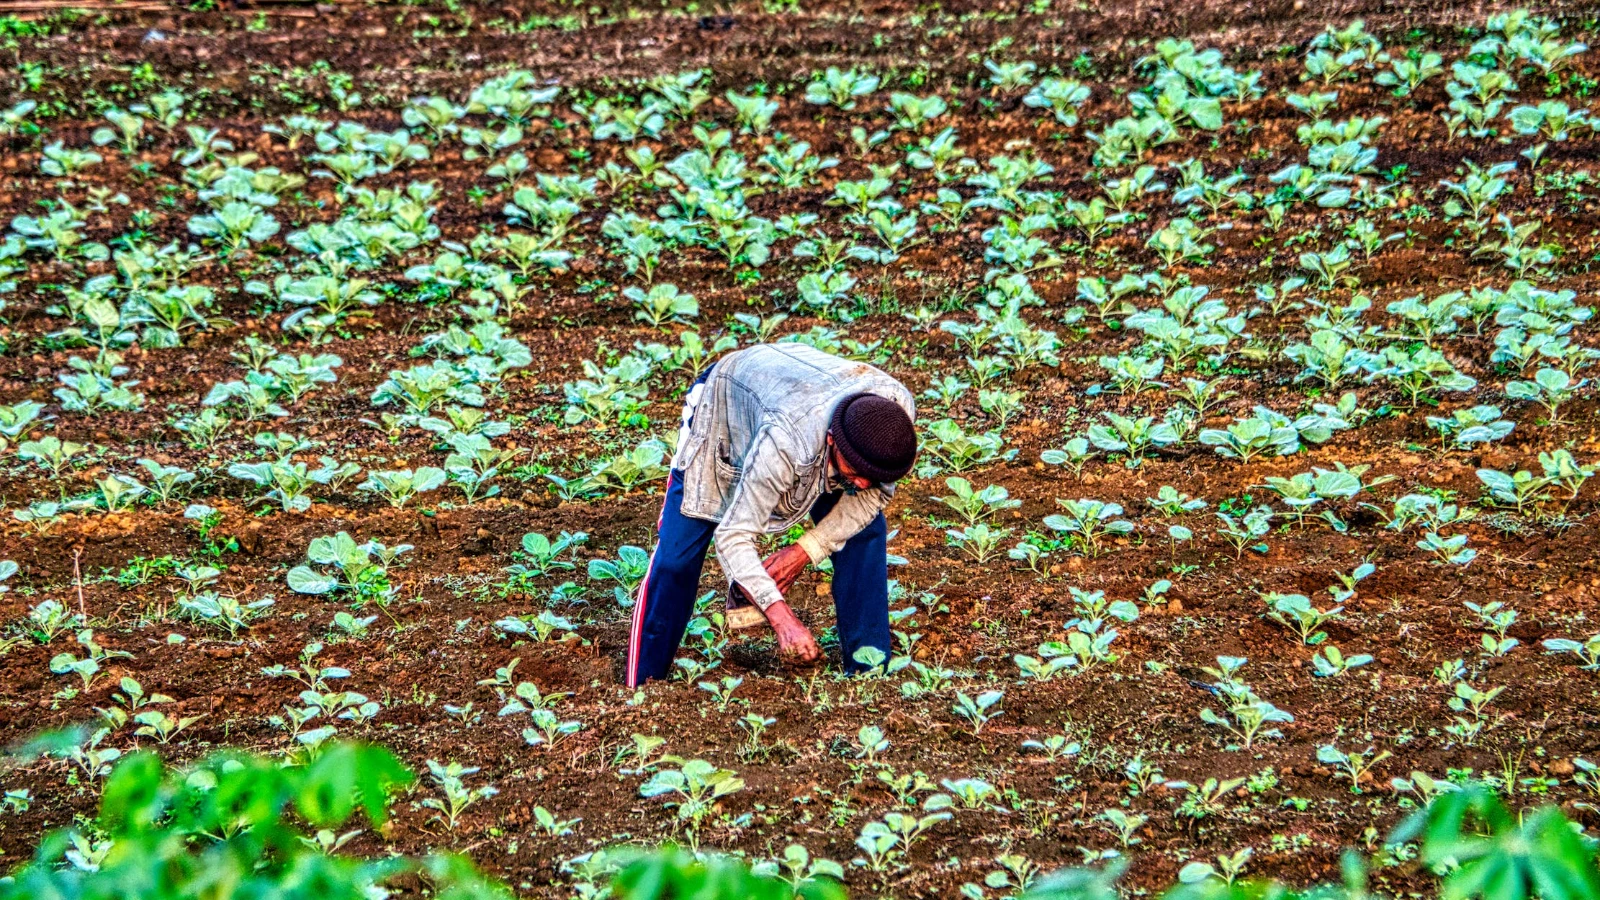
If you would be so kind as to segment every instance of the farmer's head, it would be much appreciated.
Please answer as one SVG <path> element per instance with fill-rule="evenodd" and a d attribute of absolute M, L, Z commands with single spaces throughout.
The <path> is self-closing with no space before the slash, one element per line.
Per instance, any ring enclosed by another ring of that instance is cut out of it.
<path fill-rule="evenodd" d="M 900 405 L 889 399 L 868 393 L 857 393 L 844 398 L 834 410 L 826 441 L 830 461 L 851 489 L 865 490 L 877 485 L 892 484 L 907 474 L 913 466 L 917 449 L 916 433 L 911 419 Z"/>

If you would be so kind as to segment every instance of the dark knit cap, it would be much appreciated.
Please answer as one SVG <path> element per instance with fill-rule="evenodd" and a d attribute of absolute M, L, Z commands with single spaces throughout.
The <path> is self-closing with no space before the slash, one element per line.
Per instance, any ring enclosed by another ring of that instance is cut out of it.
<path fill-rule="evenodd" d="M 856 393 L 841 400 L 834 410 L 829 431 L 840 454 L 860 474 L 880 484 L 890 484 L 905 476 L 913 466 L 917 451 L 917 438 L 912 420 L 900 405 L 892 400 L 871 393 Z"/>

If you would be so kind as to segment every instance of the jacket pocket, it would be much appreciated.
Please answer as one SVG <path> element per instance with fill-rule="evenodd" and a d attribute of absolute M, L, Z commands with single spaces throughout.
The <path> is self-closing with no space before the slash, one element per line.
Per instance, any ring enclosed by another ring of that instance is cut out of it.
<path fill-rule="evenodd" d="M 780 496 L 777 506 L 773 511 L 772 518 L 787 523 L 798 518 L 804 513 L 806 497 L 803 487 L 796 486 Z"/>
<path fill-rule="evenodd" d="M 820 493 L 817 483 L 821 469 L 821 461 L 814 461 L 798 468 L 794 485 L 780 495 L 777 506 L 772 517 L 789 525 L 806 515 Z"/>
<path fill-rule="evenodd" d="M 719 441 L 716 448 L 715 459 L 715 465 L 719 480 L 725 486 L 733 484 L 742 476 L 743 468 L 732 462 L 726 442 Z"/>

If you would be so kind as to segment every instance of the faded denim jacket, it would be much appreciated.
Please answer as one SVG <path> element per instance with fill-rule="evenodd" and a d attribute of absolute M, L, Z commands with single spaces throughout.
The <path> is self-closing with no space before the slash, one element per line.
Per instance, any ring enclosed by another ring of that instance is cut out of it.
<path fill-rule="evenodd" d="M 671 466 L 682 473 L 684 516 L 720 523 L 714 534 L 717 559 L 730 581 L 738 583 L 762 610 L 783 599 L 773 579 L 765 571 L 757 542 L 760 535 L 784 532 L 805 518 L 819 497 L 831 489 L 825 439 L 837 402 L 854 393 L 873 393 L 895 401 L 915 420 L 914 396 L 899 381 L 869 364 L 838 358 L 801 343 L 755 345 L 720 358 L 704 384 L 692 394 L 684 416 L 690 421 L 681 436 Z M 828 515 L 797 541 L 814 564 L 828 557 L 875 518 L 893 495 L 893 484 L 844 495 Z"/>

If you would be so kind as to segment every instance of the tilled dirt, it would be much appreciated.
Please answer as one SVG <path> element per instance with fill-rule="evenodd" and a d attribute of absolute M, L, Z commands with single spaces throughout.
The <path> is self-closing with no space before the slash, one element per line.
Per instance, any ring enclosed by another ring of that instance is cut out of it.
<path fill-rule="evenodd" d="M 978 566 L 945 541 L 941 479 L 907 482 L 889 511 L 910 630 L 922 634 L 912 656 L 970 675 L 931 698 L 902 699 L 898 679 L 852 682 L 784 670 L 761 637 L 734 636 L 720 675 L 745 678 L 727 712 L 681 681 L 631 692 L 620 685 L 628 621 L 600 584 L 564 613 L 580 623 L 578 641 L 514 644 L 491 623 L 544 608 L 543 597 L 501 589 L 522 533 L 589 532 L 583 560 L 651 543 L 660 487 L 592 502 L 558 502 L 541 478 L 502 479 L 503 495 L 476 503 L 387 509 L 349 483 L 302 514 L 260 510 L 222 469 L 250 445 L 247 423 L 209 452 L 187 448 L 170 422 L 241 368 L 229 357 L 246 334 L 278 335 L 281 318 L 239 287 L 272 271 L 267 250 L 190 276 L 215 288 L 231 326 L 193 335 L 182 348 L 127 351 L 146 409 L 88 417 L 59 411 L 50 393 L 73 351 L 47 349 L 55 285 L 83 275 L 38 259 L 3 312 L 0 400 L 51 403 L 51 433 L 105 449 L 58 485 L 7 456 L 0 493 L 7 507 L 84 492 L 107 471 L 132 472 L 136 458 L 217 472 L 194 493 L 222 513 L 219 591 L 277 605 L 236 639 L 157 615 L 182 587 L 172 576 L 115 579 L 138 560 L 195 557 L 204 549 L 180 503 L 69 517 L 44 537 L 13 523 L 0 536 L 0 556 L 22 567 L 0 600 L 0 621 L 19 622 L 44 598 L 87 613 L 100 643 L 134 657 L 110 660 L 90 691 L 67 698 L 48 661 L 74 644 L 21 642 L 0 657 L 0 736 L 91 720 L 127 675 L 200 720 L 163 749 L 181 759 L 224 745 L 283 751 L 291 740 L 268 722 L 300 689 L 260 670 L 294 662 L 308 641 L 327 643 L 319 662 L 352 670 L 341 684 L 383 704 L 374 722 L 339 732 L 388 744 L 421 771 L 424 759 L 461 760 L 498 789 L 449 832 L 419 805 L 429 786 L 400 801 L 392 829 L 352 844 L 358 851 L 459 847 L 530 896 L 563 896 L 561 862 L 607 843 L 679 839 L 670 815 L 612 762 L 634 733 L 665 736 L 667 752 L 737 770 L 748 786 L 722 803 L 704 845 L 765 857 L 794 842 L 847 863 L 862 825 L 893 808 L 893 798 L 853 749 L 860 727 L 878 724 L 892 744 L 879 762 L 934 779 L 985 778 L 1001 791 L 994 804 L 936 826 L 896 873 L 851 872 L 858 896 L 949 897 L 1011 851 L 1052 870 L 1112 847 L 1134 858 L 1127 883 L 1146 889 L 1170 882 L 1183 862 L 1253 846 L 1250 871 L 1300 883 L 1335 877 L 1343 847 L 1377 848 L 1404 810 L 1390 777 L 1455 770 L 1561 781 L 1517 802 L 1558 801 L 1587 826 L 1598 823 L 1569 776 L 1572 758 L 1600 752 L 1595 676 L 1538 649 L 1545 638 L 1588 636 L 1597 613 L 1592 486 L 1564 508 L 1564 520 L 1497 529 L 1486 516 L 1464 529 L 1479 556 L 1470 566 L 1443 568 L 1368 508 L 1344 504 L 1345 535 L 1318 524 L 1274 532 L 1239 558 L 1215 533 L 1210 512 L 1182 517 L 1198 538 L 1175 549 L 1146 500 L 1163 484 L 1236 510 L 1273 498 L 1263 480 L 1342 463 L 1392 477 L 1380 497 L 1432 489 L 1477 498 L 1476 468 L 1534 468 L 1538 452 L 1564 446 L 1586 462 L 1598 456 L 1595 403 L 1574 402 L 1554 428 L 1497 393 L 1509 375 L 1489 365 L 1492 333 L 1452 340 L 1447 353 L 1481 387 L 1444 408 L 1499 402 L 1519 424 L 1510 437 L 1483 450 L 1443 452 L 1423 416 L 1378 386 L 1359 388 L 1365 406 L 1395 410 L 1302 455 L 1237 463 L 1192 445 L 1134 468 L 1098 459 L 1077 479 L 1037 460 L 1108 410 L 1128 413 L 1150 401 L 1084 394 L 1102 375 L 1094 360 L 1133 348 L 1139 337 L 1094 322 L 1062 327 L 1062 365 L 1018 374 L 1027 404 L 1005 435 L 1017 458 L 966 476 L 1006 486 L 1023 505 L 999 519 L 1020 538 L 1068 496 L 1119 502 L 1140 529 L 1093 559 L 1057 553 L 1044 580 L 1002 559 Z M 635 79 L 704 66 L 716 97 L 730 87 L 793 85 L 773 127 L 842 162 L 818 187 L 754 198 L 756 214 L 823 213 L 834 179 L 866 177 L 846 126 L 883 127 L 887 113 L 823 114 L 800 100 L 804 77 L 831 65 L 873 67 L 961 101 L 944 120 L 980 162 L 1028 141 L 1056 170 L 1036 187 L 1087 200 L 1092 146 L 1080 136 L 1126 113 L 1131 65 L 1166 35 L 1222 49 L 1236 69 L 1261 68 L 1269 95 L 1232 107 L 1223 131 L 1156 149 L 1158 168 L 1192 157 L 1261 177 L 1303 156 L 1279 88 L 1300 89 L 1301 50 L 1322 28 L 1361 18 L 1380 37 L 1459 56 L 1493 5 L 1293 2 L 1225 5 L 1161 2 L 1106 6 L 861 3 L 777 13 L 741 4 L 690 14 L 510 3 L 421 6 L 246 6 L 219 12 L 104 10 L 8 46 L 14 61 L 45 65 L 49 139 L 83 147 L 99 122 L 81 104 L 122 100 L 134 65 L 192 93 L 197 121 L 288 172 L 314 168 L 260 126 L 330 97 L 317 67 L 354 74 L 357 88 L 386 101 L 347 116 L 393 130 L 404 98 L 435 93 L 461 100 L 485 75 L 511 66 L 602 96 Z M 509 327 L 534 353 L 489 406 L 533 461 L 567 476 L 646 432 L 561 425 L 561 387 L 588 360 L 668 335 L 636 324 L 597 235 L 606 205 L 655 206 L 602 190 L 573 244 L 588 255 L 537 286 Z M 370 469 L 440 463 L 432 436 L 391 437 L 369 425 L 371 392 L 423 336 L 455 320 L 454 307 L 388 299 L 320 350 L 342 357 L 338 381 L 271 423 Z M 1385 115 L 1379 167 L 1403 165 L 1417 204 L 1465 158 L 1498 163 L 1529 143 L 1446 138 L 1440 78 L 1407 104 L 1366 83 L 1341 86 L 1340 116 Z M 283 580 L 313 538 L 338 532 L 416 547 L 393 574 L 399 595 L 362 639 L 338 637 L 328 623 L 349 604 L 292 593 Z M 1012 656 L 1061 637 L 1074 587 L 1131 600 L 1161 577 L 1174 581 L 1166 600 L 1117 630 L 1119 660 L 1080 676 L 1019 684 Z M 1450 241 L 1455 226 L 1435 215 L 1355 270 L 1373 304 L 1511 279 Z M 162 204 L 184 136 L 174 132 L 127 159 L 112 151 L 63 193 L 76 204 L 96 185 L 127 193 L 131 204 L 90 216 L 89 238 L 106 242 L 127 230 L 127 209 L 152 209 L 147 235 L 184 242 L 190 209 Z M 861 280 L 913 310 L 977 284 L 992 213 L 980 212 Z M 1240 309 L 1254 284 L 1293 275 L 1298 251 L 1282 239 L 1316 224 L 1321 211 L 1303 203 L 1274 235 L 1252 217 L 1216 234 L 1211 264 L 1175 269 Z M 1310 649 L 1264 618 L 1258 591 L 1302 592 L 1326 606 L 1326 587 L 1365 560 L 1378 568 L 1328 631 L 1329 643 L 1376 661 L 1338 680 L 1312 677 Z M 973 75 L 993 48 L 1069 72 L 1081 58 L 1097 86 L 1071 139 L 1011 97 L 997 97 Z M 798 267 L 771 264 L 756 284 L 739 285 L 709 252 L 671 255 L 657 277 L 699 297 L 704 336 L 739 312 L 787 309 Z M 1500 212 L 1545 220 L 1542 236 L 1567 246 L 1551 286 L 1593 298 L 1596 204 L 1589 194 L 1534 196 L 1524 168 Z M 0 861 L 26 860 L 41 832 L 93 810 L 97 794 L 58 762 L 8 772 L 3 787 L 33 791 L 29 812 L 0 814 Z M 1199 718 L 1216 656 L 1247 656 L 1250 685 L 1296 720 L 1277 738 L 1237 751 Z M 451 143 L 382 182 L 437 181 L 444 239 L 467 242 L 510 198 L 504 191 L 473 199 L 484 166 Z M 920 393 L 934 375 L 966 370 L 952 336 L 875 313 L 844 330 L 892 350 L 885 367 Z M 516 658 L 516 678 L 571 695 L 558 709 L 585 727 L 550 750 L 527 746 L 483 681 Z M 1108 270 L 1079 255 L 1033 281 L 1052 315 L 1074 302 L 1076 278 L 1152 263 L 1143 242 L 1173 211 L 1158 194 L 1140 222 L 1100 243 Z M 531 130 L 523 149 L 541 172 L 623 162 L 620 144 L 593 142 L 564 97 L 554 126 Z M 1469 747 L 1442 731 L 1453 716 L 1434 667 L 1464 657 L 1478 684 L 1505 685 L 1487 735 Z M 1260 404 L 1287 411 L 1307 402 L 1290 361 L 1233 370 L 1213 427 Z M 1178 790 L 1129 791 L 1124 764 L 1138 754 L 1176 781 L 1255 777 L 1210 816 L 1177 818 Z M 33 213 L 57 188 L 37 173 L 39 141 L 13 136 L 0 163 L 0 194 L 10 215 Z M 1511 655 L 1482 658 L 1466 602 L 1508 601 L 1520 614 Z M 1358 794 L 1315 758 L 1326 744 L 1393 751 Z M 275 211 L 287 231 L 337 214 L 331 183 L 317 178 Z M 1004 688 L 1004 713 L 976 736 L 950 710 L 955 693 Z M 1550 147 L 1544 170 L 1585 170 L 1600 144 L 1590 133 Z M 796 608 L 819 630 L 832 622 L 826 584 L 812 574 L 794 592 Z M 1049 763 L 1019 746 L 1066 729 L 1083 747 L 1077 758 Z M 1548 3 L 1570 38 L 1594 42 L 1592 5 Z M 1094 817 L 1112 807 L 1150 816 L 1127 849 Z M 1277 346 L 1304 337 L 1297 316 L 1258 315 L 1249 326 Z M 1415 890 L 1427 881 L 1402 862 L 1373 874 L 1385 891 Z M 648 415 L 660 428 L 675 421 L 680 383 L 654 392 Z M 532 822 L 535 805 L 578 822 L 568 837 L 542 836 Z M 735 721 L 747 712 L 776 719 L 754 756 Z M 978 430 L 988 427 L 972 390 L 948 414 Z M 664 160 L 695 145 L 682 125 L 654 145 Z M 501 24 L 540 18 L 566 23 L 513 33 Z M 584 575 L 580 568 L 538 581 L 540 592 Z M 125 728 L 109 746 L 148 744 Z M 796 314 L 784 334 L 824 322 Z M 473 703 L 468 725 L 442 709 Z M 937 187 L 920 179 L 908 207 Z M 1600 77 L 1590 53 L 1574 69 Z M 753 157 L 768 138 L 740 138 Z"/>

